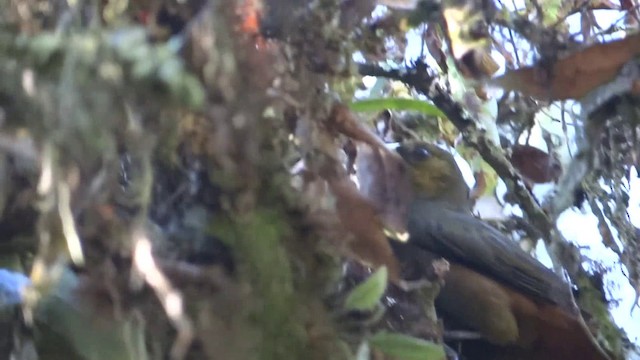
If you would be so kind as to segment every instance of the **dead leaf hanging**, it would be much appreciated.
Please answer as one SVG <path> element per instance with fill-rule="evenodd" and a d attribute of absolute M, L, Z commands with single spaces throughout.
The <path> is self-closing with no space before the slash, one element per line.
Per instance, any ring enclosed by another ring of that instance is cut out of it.
<path fill-rule="evenodd" d="M 557 180 L 562 173 L 562 167 L 558 160 L 549 154 L 539 149 L 529 145 L 513 145 L 512 152 L 510 159 L 513 165 L 520 173 L 529 186 L 536 183 L 545 183 Z"/>
<path fill-rule="evenodd" d="M 353 182 L 346 177 L 333 177 L 327 178 L 327 182 L 336 199 L 336 207 L 339 219 L 344 227 L 354 235 L 354 240 L 347 245 L 357 259 L 370 265 L 379 266 L 386 265 L 389 272 L 389 278 L 393 281 L 400 281 L 400 267 L 384 232 L 383 225 L 375 209 L 370 202 L 361 195 Z"/>
<path fill-rule="evenodd" d="M 563 58 L 550 65 L 538 65 L 511 71 L 495 79 L 490 83 L 511 91 L 517 91 L 540 100 L 555 100 L 580 99 L 596 88 L 614 79 L 624 64 L 640 53 L 640 33 L 627 36 L 623 39 L 594 45 Z"/>

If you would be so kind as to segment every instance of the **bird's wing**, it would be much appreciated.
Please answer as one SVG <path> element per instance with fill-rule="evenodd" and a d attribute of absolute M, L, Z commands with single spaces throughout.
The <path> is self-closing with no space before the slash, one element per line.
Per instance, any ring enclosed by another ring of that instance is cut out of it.
<path fill-rule="evenodd" d="M 496 229 L 467 213 L 451 210 L 441 204 L 418 202 L 410 212 L 409 229 L 411 243 L 437 253 L 451 261 L 459 263 L 491 277 L 524 293 L 542 300 L 557 304 L 567 309 L 573 308 L 569 285 L 549 269 L 520 249 L 518 245 Z"/>

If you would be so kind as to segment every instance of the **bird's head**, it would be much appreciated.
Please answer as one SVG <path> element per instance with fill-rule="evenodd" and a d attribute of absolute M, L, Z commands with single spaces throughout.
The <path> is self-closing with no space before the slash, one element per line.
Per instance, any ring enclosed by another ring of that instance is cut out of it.
<path fill-rule="evenodd" d="M 445 150 L 435 145 L 423 142 L 411 142 L 402 144 L 396 150 L 408 166 L 410 176 L 413 187 L 414 194 L 419 197 L 426 199 L 439 201 L 440 200 L 448 202 L 456 206 L 466 206 L 469 202 L 469 189 L 459 168 L 452 154 Z"/>

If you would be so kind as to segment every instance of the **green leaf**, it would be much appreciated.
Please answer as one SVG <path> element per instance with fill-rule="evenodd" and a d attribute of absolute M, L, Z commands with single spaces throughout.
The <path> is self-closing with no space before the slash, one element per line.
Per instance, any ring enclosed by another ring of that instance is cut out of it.
<path fill-rule="evenodd" d="M 352 290 L 345 301 L 345 308 L 349 310 L 373 310 L 378 303 L 386 288 L 388 272 L 384 266 L 379 269 L 365 281 Z"/>
<path fill-rule="evenodd" d="M 563 14 L 563 1 L 559 0 L 547 0 L 542 2 L 542 6 L 544 14 L 544 24 L 547 25 L 553 24 L 558 21 L 558 20 Z"/>
<path fill-rule="evenodd" d="M 30 48 L 31 52 L 35 58 L 35 61 L 39 64 L 44 64 L 48 62 L 52 56 L 60 50 L 64 44 L 62 37 L 57 33 L 53 34 L 49 33 L 44 33 L 29 39 L 25 37 L 24 40 Z"/>
<path fill-rule="evenodd" d="M 199 80 L 191 75 L 189 74 L 184 76 L 182 81 L 184 90 L 181 94 L 185 103 L 195 109 L 199 108 L 204 103 L 206 95 L 203 87 Z"/>
<path fill-rule="evenodd" d="M 147 43 L 147 35 L 145 29 L 141 27 L 134 27 L 130 28 L 122 28 L 108 34 L 107 40 L 111 46 L 113 46 L 116 51 L 122 57 L 129 60 L 134 60 L 136 52 L 140 50 L 140 47 L 148 46 Z"/>
<path fill-rule="evenodd" d="M 159 78 L 164 82 L 170 84 L 174 84 L 180 82 L 181 78 L 184 74 L 183 68 L 181 62 L 177 59 L 171 58 L 161 63 L 159 70 Z"/>
<path fill-rule="evenodd" d="M 349 104 L 350 108 L 355 111 L 362 112 L 375 112 L 382 111 L 387 109 L 392 110 L 408 110 L 417 111 L 432 116 L 447 117 L 437 106 L 421 100 L 401 98 L 379 98 L 377 99 L 371 99 L 356 101 Z"/>
<path fill-rule="evenodd" d="M 370 340 L 370 344 L 384 353 L 395 358 L 402 360 L 440 360 L 445 359 L 445 353 L 442 346 L 429 341 L 399 334 L 382 331 L 374 335 Z"/>

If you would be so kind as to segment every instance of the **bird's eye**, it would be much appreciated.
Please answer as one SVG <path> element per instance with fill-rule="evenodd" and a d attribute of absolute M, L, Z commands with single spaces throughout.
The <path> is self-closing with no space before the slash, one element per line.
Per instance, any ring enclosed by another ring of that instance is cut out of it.
<path fill-rule="evenodd" d="M 414 152 L 415 159 L 420 161 L 425 160 L 431 156 L 429 150 L 423 147 L 418 147 L 414 149 L 413 154 Z"/>

